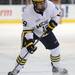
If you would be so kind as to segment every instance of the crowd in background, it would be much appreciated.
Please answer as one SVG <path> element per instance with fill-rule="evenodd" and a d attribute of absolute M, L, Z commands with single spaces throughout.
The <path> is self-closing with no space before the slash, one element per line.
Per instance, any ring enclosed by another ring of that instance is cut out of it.
<path fill-rule="evenodd" d="M 13 4 L 30 4 L 31 2 L 31 0 L 0 0 L 0 5 L 5 4 L 3 5 L 10 4 L 10 5 Z M 61 0 L 61 4 L 75 4 L 75 0 Z"/>

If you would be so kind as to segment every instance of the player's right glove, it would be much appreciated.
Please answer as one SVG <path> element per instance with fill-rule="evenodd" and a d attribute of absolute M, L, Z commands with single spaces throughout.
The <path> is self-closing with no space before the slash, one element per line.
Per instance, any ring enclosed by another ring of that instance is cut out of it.
<path fill-rule="evenodd" d="M 47 28 L 46 27 L 47 31 L 47 32 L 52 31 L 57 25 L 57 24 L 54 20 L 50 20 L 50 21 Z"/>
<path fill-rule="evenodd" d="M 33 54 L 36 50 L 37 48 L 34 44 L 34 43 L 33 39 L 28 39 L 30 40 L 26 40 L 26 47 L 29 53 Z"/>

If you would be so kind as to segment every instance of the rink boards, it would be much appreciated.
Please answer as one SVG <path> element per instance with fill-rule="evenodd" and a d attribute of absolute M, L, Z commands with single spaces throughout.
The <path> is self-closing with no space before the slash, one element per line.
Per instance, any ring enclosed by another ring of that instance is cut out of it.
<path fill-rule="evenodd" d="M 22 13 L 23 9 L 27 6 L 23 5 L 0 5 L 0 24 L 6 24 L 4 23 L 11 24 L 21 24 L 22 22 Z M 72 4 L 68 5 L 61 5 L 62 11 L 63 14 L 61 15 L 63 16 L 61 22 L 62 23 L 75 23 L 75 14 L 74 16 L 75 12 L 74 8 L 75 10 L 75 5 L 70 5 Z M 18 10 L 18 8 L 19 8 L 19 9 Z"/>

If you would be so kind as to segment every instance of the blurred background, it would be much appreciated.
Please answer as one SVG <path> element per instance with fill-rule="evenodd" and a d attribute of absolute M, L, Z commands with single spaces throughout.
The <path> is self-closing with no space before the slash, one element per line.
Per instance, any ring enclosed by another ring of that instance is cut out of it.
<path fill-rule="evenodd" d="M 13 17 L 14 18 L 14 17 L 18 17 L 16 18 L 17 21 L 16 22 L 20 22 L 21 23 L 21 20 L 20 19 L 22 18 L 20 16 L 22 14 L 22 9 L 23 7 L 32 3 L 31 0 L 0 0 L 0 23 L 5 23 L 4 21 L 2 21 L 3 19 L 4 18 L 5 21 L 5 17 L 7 16 L 8 17 L 12 18 Z M 75 8 L 75 0 L 50 0 L 55 3 L 57 4 L 60 5 L 60 7 L 62 11 L 62 16 L 64 16 L 62 17 L 62 21 L 61 21 L 63 23 L 69 22 L 70 23 L 71 22 L 71 23 L 74 23 L 75 22 L 75 15 L 73 15 L 75 13 L 74 8 Z M 15 15 L 16 14 L 16 12 L 21 12 L 18 14 L 18 16 Z M 9 5 L 11 6 L 9 7 Z M 16 8 L 15 8 L 16 7 Z M 19 7 L 19 8 L 18 7 Z M 72 11 L 71 11 L 72 10 Z M 14 16 L 15 15 L 15 16 Z M 14 17 L 13 17 L 14 16 Z M 15 21 L 14 22 L 15 22 Z"/>
<path fill-rule="evenodd" d="M 30 4 L 31 2 L 31 0 L 0 0 L 0 4 Z M 61 0 L 61 4 L 74 4 L 75 2 L 75 0 Z"/>

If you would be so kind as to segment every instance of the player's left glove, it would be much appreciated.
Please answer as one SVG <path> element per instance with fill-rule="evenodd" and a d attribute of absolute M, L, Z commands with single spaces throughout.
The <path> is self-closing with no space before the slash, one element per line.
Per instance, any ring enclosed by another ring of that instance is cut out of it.
<path fill-rule="evenodd" d="M 26 40 L 27 45 L 26 46 L 29 53 L 33 54 L 36 50 L 37 48 L 34 44 L 33 39 L 28 39 L 30 40 Z"/>
<path fill-rule="evenodd" d="M 51 31 L 58 25 L 54 20 L 50 20 L 50 21 L 47 28 L 46 27 L 47 31 L 47 32 Z"/>

